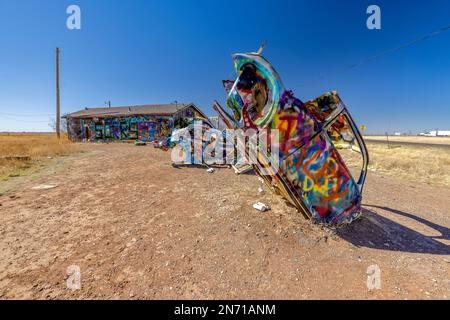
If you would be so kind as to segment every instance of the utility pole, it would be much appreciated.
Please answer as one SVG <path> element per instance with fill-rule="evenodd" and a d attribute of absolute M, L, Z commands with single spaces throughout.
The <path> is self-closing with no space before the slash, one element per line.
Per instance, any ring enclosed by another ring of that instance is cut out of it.
<path fill-rule="evenodd" d="M 60 138 L 60 88 L 59 69 L 59 55 L 60 51 L 59 48 L 56 48 L 56 133 L 59 140 Z"/>
<path fill-rule="evenodd" d="M 106 103 L 109 107 L 110 109 L 111 107 L 111 101 L 105 101 L 105 105 Z"/>
<path fill-rule="evenodd" d="M 390 149 L 389 137 L 388 132 L 385 132 L 385 134 L 386 136 L 388 149 Z"/>

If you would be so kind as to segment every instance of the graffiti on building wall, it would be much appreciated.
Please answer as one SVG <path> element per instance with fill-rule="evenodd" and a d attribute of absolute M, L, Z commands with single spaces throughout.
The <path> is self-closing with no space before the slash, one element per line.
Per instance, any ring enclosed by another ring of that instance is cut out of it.
<path fill-rule="evenodd" d="M 170 117 L 123 117 L 119 118 L 106 118 L 102 119 L 98 118 L 88 119 L 68 119 L 68 128 L 72 137 L 76 140 L 86 140 L 90 141 L 103 140 L 139 140 L 148 142 L 161 140 L 169 135 L 174 123 Z"/>

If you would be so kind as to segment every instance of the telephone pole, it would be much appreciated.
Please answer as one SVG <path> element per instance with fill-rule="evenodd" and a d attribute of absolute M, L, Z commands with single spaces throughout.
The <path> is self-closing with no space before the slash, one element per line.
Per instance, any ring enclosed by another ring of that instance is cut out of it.
<path fill-rule="evenodd" d="M 59 69 L 59 56 L 60 52 L 59 48 L 56 48 L 56 133 L 59 140 L 60 138 L 60 88 Z"/>

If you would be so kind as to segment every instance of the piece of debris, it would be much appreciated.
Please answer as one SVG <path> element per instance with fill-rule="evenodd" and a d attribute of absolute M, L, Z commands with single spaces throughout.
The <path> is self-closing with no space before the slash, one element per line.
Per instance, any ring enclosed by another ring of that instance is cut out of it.
<path fill-rule="evenodd" d="M 264 189 L 260 187 L 257 189 L 259 193 L 264 193 Z"/>
<path fill-rule="evenodd" d="M 252 166 L 248 164 L 243 164 L 245 165 L 232 165 L 233 170 L 234 168 L 235 174 L 241 174 L 249 172 L 249 171 L 253 170 L 253 168 Z"/>
<path fill-rule="evenodd" d="M 146 142 L 140 141 L 136 141 L 135 144 L 135 146 L 145 146 L 146 144 Z"/>
<path fill-rule="evenodd" d="M 270 210 L 270 207 L 267 205 L 261 202 L 256 202 L 258 203 L 253 204 L 253 208 L 254 208 L 260 211 L 264 212 Z"/>
<path fill-rule="evenodd" d="M 211 168 L 207 169 L 207 172 L 210 173 L 214 173 L 215 171 L 215 169 L 214 168 Z"/>
<path fill-rule="evenodd" d="M 28 155 L 15 155 L 11 156 L 6 156 L 0 157 L 0 159 L 9 160 L 26 161 L 30 161 L 31 159 L 32 158 Z"/>
<path fill-rule="evenodd" d="M 57 185 L 38 185 L 31 188 L 34 190 L 43 190 L 52 189 L 57 187 Z"/>

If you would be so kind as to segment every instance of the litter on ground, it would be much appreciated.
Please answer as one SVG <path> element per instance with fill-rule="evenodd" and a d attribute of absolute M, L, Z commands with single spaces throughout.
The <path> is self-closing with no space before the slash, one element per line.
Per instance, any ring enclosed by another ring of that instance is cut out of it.
<path fill-rule="evenodd" d="M 264 212 L 270 210 L 270 207 L 267 205 L 261 202 L 256 202 L 258 203 L 253 204 L 253 208 L 254 208 L 260 211 Z"/>
<path fill-rule="evenodd" d="M 34 190 L 43 190 L 52 189 L 57 187 L 57 185 L 38 185 L 31 188 Z"/>

